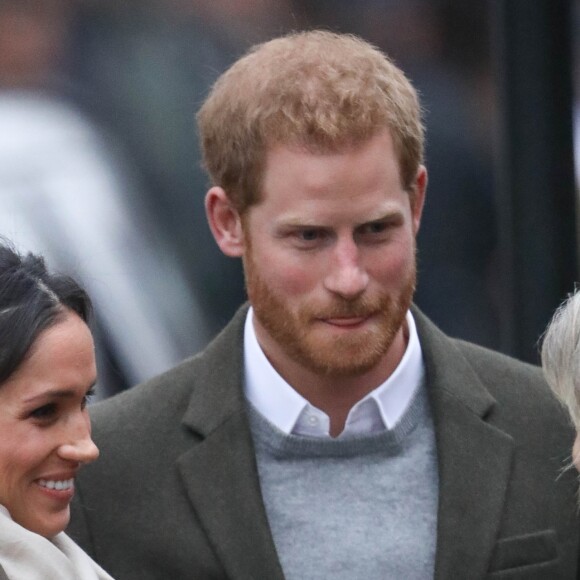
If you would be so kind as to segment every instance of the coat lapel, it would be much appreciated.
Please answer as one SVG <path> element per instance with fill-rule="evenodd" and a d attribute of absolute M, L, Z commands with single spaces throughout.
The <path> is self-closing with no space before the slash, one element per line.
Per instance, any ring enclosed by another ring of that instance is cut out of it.
<path fill-rule="evenodd" d="M 455 344 L 435 327 L 418 311 L 414 310 L 425 362 L 427 383 L 435 422 L 439 471 L 439 496 L 437 545 L 435 579 L 460 578 L 481 578 L 485 576 L 500 527 L 502 512 L 512 468 L 514 445 L 511 437 L 485 420 L 496 403 Z"/>
<path fill-rule="evenodd" d="M 183 424 L 199 437 L 200 441 L 178 459 L 178 466 L 189 498 L 205 531 L 229 578 L 266 578 L 274 580 L 284 580 L 269 527 L 261 494 L 255 457 L 242 388 L 243 372 L 243 329 L 247 308 L 243 308 L 229 325 L 207 350 L 199 362 L 194 391 L 189 407 L 184 415 Z"/>

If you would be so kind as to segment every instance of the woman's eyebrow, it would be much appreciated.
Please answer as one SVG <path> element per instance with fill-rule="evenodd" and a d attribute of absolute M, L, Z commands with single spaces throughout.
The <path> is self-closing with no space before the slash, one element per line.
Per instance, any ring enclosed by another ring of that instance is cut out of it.
<path fill-rule="evenodd" d="M 75 394 L 75 389 L 56 389 L 54 390 L 48 390 L 38 394 L 30 397 L 24 400 L 25 403 L 30 403 L 41 400 L 51 398 L 72 398 Z"/>

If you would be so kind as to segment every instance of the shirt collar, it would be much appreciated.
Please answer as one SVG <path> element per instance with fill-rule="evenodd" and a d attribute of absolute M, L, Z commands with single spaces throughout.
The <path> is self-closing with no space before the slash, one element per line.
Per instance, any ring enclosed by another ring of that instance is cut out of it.
<path fill-rule="evenodd" d="M 286 382 L 269 362 L 258 342 L 253 325 L 253 309 L 249 308 L 245 324 L 244 339 L 245 395 L 254 408 L 270 422 L 286 434 L 306 435 L 317 437 L 329 437 L 329 418 L 324 412 L 312 405 Z M 409 335 L 408 343 L 403 357 L 393 373 L 384 382 L 358 402 L 351 410 L 347 418 L 345 429 L 340 436 L 370 434 L 393 428 L 403 415 L 423 381 L 424 371 L 421 347 L 412 313 L 408 311 L 406 317 Z"/>

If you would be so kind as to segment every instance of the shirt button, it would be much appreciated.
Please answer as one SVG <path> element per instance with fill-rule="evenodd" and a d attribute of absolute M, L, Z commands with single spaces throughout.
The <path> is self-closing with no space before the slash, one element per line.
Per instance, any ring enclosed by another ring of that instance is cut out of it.
<path fill-rule="evenodd" d="M 318 425 L 319 421 L 318 417 L 314 416 L 315 415 L 312 415 L 308 416 L 308 422 L 311 426 L 315 426 Z"/>

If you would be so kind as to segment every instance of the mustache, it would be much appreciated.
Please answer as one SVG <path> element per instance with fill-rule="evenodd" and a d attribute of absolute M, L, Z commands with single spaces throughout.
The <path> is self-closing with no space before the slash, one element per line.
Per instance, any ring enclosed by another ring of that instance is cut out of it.
<path fill-rule="evenodd" d="M 358 298 L 351 301 L 338 299 L 332 304 L 319 309 L 313 307 L 308 309 L 308 316 L 321 319 L 342 318 L 363 318 L 379 312 L 387 310 L 392 300 L 389 296 L 382 296 L 372 299 L 366 298 Z"/>

